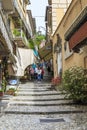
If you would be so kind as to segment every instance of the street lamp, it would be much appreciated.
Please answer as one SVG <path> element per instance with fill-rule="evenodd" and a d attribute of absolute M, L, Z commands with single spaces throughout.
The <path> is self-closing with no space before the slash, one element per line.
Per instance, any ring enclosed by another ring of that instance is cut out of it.
<path fill-rule="evenodd" d="M 38 31 L 39 29 L 38 33 L 41 35 L 40 27 L 41 28 L 45 31 L 46 38 L 46 41 L 49 42 L 51 38 L 51 33 L 47 31 L 47 29 L 45 27 L 41 26 L 40 25 Z"/>
<path fill-rule="evenodd" d="M 45 31 L 47 35 L 50 35 L 49 31 L 48 33 L 45 27 L 41 26 L 39 26 L 38 31 L 39 32 L 41 33 L 40 28 L 41 28 Z"/>
<path fill-rule="evenodd" d="M 46 28 L 42 26 L 39 26 L 38 31 L 39 34 L 41 34 L 40 28 L 42 28 L 46 33 Z"/>

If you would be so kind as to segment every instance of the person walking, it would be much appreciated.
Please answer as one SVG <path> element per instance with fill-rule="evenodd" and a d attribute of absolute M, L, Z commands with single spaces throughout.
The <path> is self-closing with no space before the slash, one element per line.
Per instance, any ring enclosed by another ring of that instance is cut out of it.
<path fill-rule="evenodd" d="M 37 64 L 34 71 L 34 79 L 37 80 L 38 70 Z"/>
<path fill-rule="evenodd" d="M 42 71 L 40 67 L 38 67 L 37 77 L 38 81 L 41 81 L 41 75 Z"/>

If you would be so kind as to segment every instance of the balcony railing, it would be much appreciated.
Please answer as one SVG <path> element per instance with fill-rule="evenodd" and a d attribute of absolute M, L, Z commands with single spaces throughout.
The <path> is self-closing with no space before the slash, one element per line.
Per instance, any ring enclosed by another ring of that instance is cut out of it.
<path fill-rule="evenodd" d="M 0 29 L 2 33 L 7 45 L 7 48 L 12 54 L 13 52 L 12 44 L 9 34 L 6 23 L 5 22 L 2 11 L 0 9 Z"/>
<path fill-rule="evenodd" d="M 29 44 L 27 39 L 22 29 L 14 29 L 13 32 L 13 38 L 17 43 L 19 47 L 28 47 Z"/>
<path fill-rule="evenodd" d="M 31 37 L 32 33 L 30 29 L 29 26 L 26 21 L 25 19 L 27 18 L 23 15 L 23 12 L 18 4 L 17 0 L 14 0 L 14 5 L 18 12 L 21 18 L 24 23 L 25 26 L 27 30 Z"/>

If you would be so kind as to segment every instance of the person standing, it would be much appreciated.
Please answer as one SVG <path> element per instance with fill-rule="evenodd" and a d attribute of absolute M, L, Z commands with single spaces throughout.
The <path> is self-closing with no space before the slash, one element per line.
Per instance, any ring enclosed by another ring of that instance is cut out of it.
<path fill-rule="evenodd" d="M 51 71 L 51 65 L 49 61 L 47 64 L 48 75 Z"/>
<path fill-rule="evenodd" d="M 30 77 L 31 81 L 34 77 L 34 70 L 31 65 L 30 69 L 30 73 L 31 79 Z"/>
<path fill-rule="evenodd" d="M 41 71 L 41 78 L 43 81 L 44 72 L 44 68 L 42 66 Z"/>

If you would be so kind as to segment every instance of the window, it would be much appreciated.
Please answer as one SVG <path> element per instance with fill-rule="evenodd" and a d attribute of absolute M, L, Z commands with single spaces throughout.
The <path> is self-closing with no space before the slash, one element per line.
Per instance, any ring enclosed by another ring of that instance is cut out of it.
<path fill-rule="evenodd" d="M 65 42 L 64 45 L 65 56 L 65 60 L 66 59 L 72 55 L 73 53 L 73 51 L 70 51 L 69 48 L 69 43 L 67 42 Z"/>

